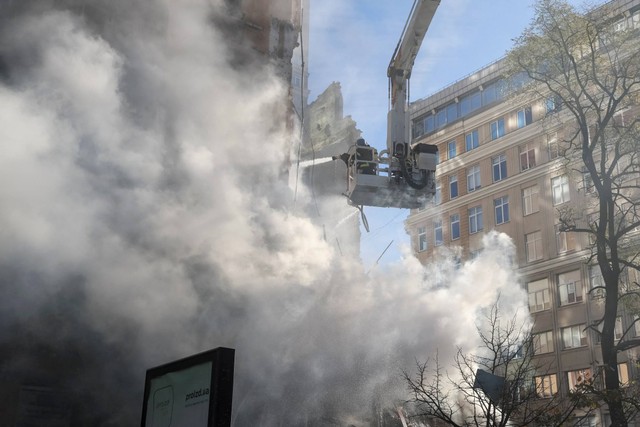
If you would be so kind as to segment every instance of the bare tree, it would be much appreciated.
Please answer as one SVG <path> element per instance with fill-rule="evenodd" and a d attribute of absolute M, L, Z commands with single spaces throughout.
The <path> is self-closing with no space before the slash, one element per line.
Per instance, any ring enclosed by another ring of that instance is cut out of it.
<path fill-rule="evenodd" d="M 600 394 L 608 406 L 614 427 L 627 426 L 629 411 L 624 410 L 628 399 L 618 380 L 618 353 L 640 344 L 640 340 L 630 333 L 631 325 L 620 340 L 616 342 L 615 331 L 616 318 L 623 305 L 638 304 L 638 283 L 625 283 L 624 277 L 639 270 L 638 231 L 640 223 L 640 127 L 638 122 L 640 78 L 639 29 L 640 15 L 624 13 L 629 11 L 617 10 L 623 2 L 611 2 L 582 14 L 562 0 L 541 0 L 536 4 L 534 20 L 521 36 L 515 40 L 515 46 L 508 56 L 512 77 L 521 75 L 526 83 L 519 94 L 547 101 L 549 121 L 560 122 L 566 132 L 558 151 L 567 168 L 583 179 L 583 198 L 578 209 L 563 209 L 559 211 L 561 232 L 588 234 L 592 247 L 590 261 L 601 270 L 604 295 L 604 316 L 593 326 L 601 336 L 602 361 L 604 374 L 604 392 Z"/>
<path fill-rule="evenodd" d="M 528 322 L 515 316 L 507 320 L 501 319 L 498 301 L 494 304 L 482 323 L 476 325 L 481 344 L 475 353 L 466 353 L 459 348 L 451 372 L 444 369 L 437 356 L 432 360 L 417 363 L 416 374 L 404 372 L 404 377 L 412 396 L 416 416 L 427 419 L 438 420 L 439 424 L 457 427 L 470 426 L 494 427 L 536 425 L 559 425 L 570 419 L 576 404 L 571 399 L 562 399 L 540 380 L 548 368 L 538 364 L 533 356 L 535 344 Z"/>

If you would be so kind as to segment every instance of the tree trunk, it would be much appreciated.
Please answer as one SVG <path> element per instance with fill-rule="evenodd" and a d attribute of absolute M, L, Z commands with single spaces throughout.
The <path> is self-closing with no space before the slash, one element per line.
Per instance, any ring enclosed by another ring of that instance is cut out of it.
<path fill-rule="evenodd" d="M 613 203 L 611 195 L 611 183 L 605 177 L 600 195 L 600 221 L 604 224 L 597 238 L 598 250 L 597 258 L 604 279 L 606 291 L 605 306 L 601 339 L 601 350 L 604 367 L 604 380 L 605 390 L 604 399 L 608 406 L 613 427 L 628 427 L 621 399 L 618 371 L 617 350 L 615 343 L 615 329 L 618 307 L 620 268 L 618 253 L 618 244 L 616 236 L 616 229 L 614 224 Z M 608 229 L 608 233 L 603 233 L 604 229 Z M 608 243 L 605 237 L 609 236 Z"/>
<path fill-rule="evenodd" d="M 609 298 L 607 298 L 605 309 L 605 315 L 603 329 L 601 339 L 601 348 L 604 367 L 604 382 L 606 391 L 604 399 L 608 406 L 612 422 L 611 427 L 627 427 L 627 423 L 620 397 L 620 389 L 618 376 L 617 353 L 614 340 L 616 316 L 615 306 L 614 305 L 612 313 L 609 308 Z"/>

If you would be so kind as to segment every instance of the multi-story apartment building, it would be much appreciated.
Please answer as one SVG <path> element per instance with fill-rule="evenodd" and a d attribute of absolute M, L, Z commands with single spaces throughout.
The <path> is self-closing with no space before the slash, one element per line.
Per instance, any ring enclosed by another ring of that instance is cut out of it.
<path fill-rule="evenodd" d="M 534 380 L 541 397 L 566 392 L 599 370 L 600 350 L 597 334 L 586 328 L 603 315 L 603 297 L 588 291 L 602 280 L 597 266 L 591 268 L 586 261 L 590 252 L 590 242 L 586 235 L 562 232 L 559 226 L 559 209 L 571 207 L 582 211 L 590 185 L 583 175 L 566 167 L 558 148 L 568 127 L 568 115 L 554 99 L 515 100 L 505 95 L 507 84 L 503 77 L 506 62 L 502 59 L 464 78 L 428 97 L 412 103 L 413 142 L 425 142 L 439 146 L 440 159 L 437 172 L 437 193 L 431 204 L 411 213 L 405 225 L 412 238 L 416 255 L 424 263 L 437 256 L 440 246 L 460 246 L 462 259 L 472 259 L 482 248 L 482 235 L 491 230 L 508 234 L 514 241 L 519 272 L 529 297 L 529 309 L 534 320 L 535 358 L 548 369 Z M 628 352 L 619 355 L 620 380 L 623 385 L 637 375 L 636 356 Z M 620 1 L 620 16 L 634 26 L 640 17 L 640 1 Z M 588 418 L 585 425 L 609 425 L 605 408 Z M 633 315 L 620 312 L 616 336 L 633 323 Z M 632 328 L 636 336 L 640 336 L 640 326 L 636 323 Z"/>

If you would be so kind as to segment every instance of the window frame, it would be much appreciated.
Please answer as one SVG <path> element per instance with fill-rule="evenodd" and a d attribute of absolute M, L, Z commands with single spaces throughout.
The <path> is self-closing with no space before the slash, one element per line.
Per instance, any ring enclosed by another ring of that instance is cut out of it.
<path fill-rule="evenodd" d="M 468 152 L 479 147 L 479 137 L 478 130 L 476 129 L 466 134 L 465 135 L 465 147 L 467 152 Z"/>
<path fill-rule="evenodd" d="M 520 129 L 532 123 L 532 111 L 530 106 L 528 106 L 518 110 L 516 114 L 516 125 L 518 129 Z"/>
<path fill-rule="evenodd" d="M 580 270 L 574 270 L 558 274 L 556 275 L 558 298 L 558 305 L 561 307 L 584 302 L 584 287 L 582 281 Z M 562 297 L 564 293 L 565 297 Z"/>
<path fill-rule="evenodd" d="M 460 222 L 460 214 L 452 214 L 454 215 L 450 215 L 450 221 L 451 241 L 460 239 L 461 235 Z"/>
<path fill-rule="evenodd" d="M 418 227 L 417 240 L 418 238 L 417 246 L 418 252 L 423 252 L 427 250 L 428 248 L 428 243 L 427 238 L 426 227 Z"/>
<path fill-rule="evenodd" d="M 556 238 L 556 246 L 558 254 L 575 251 L 577 247 L 576 234 L 575 232 L 567 231 L 560 231 L 561 224 L 556 224 L 554 227 Z"/>
<path fill-rule="evenodd" d="M 508 177 L 507 169 L 507 165 L 506 154 L 503 153 L 498 155 L 491 158 L 492 166 L 492 177 L 494 183 L 502 181 Z"/>
<path fill-rule="evenodd" d="M 457 155 L 457 147 L 456 140 L 452 140 L 447 143 L 447 148 L 448 158 L 449 160 L 455 158 Z"/>
<path fill-rule="evenodd" d="M 531 214 L 539 212 L 539 187 L 537 183 L 533 185 L 522 189 L 523 211 L 523 216 L 531 215 Z M 534 189 L 535 187 L 535 192 L 531 190 L 530 194 L 526 194 L 527 190 Z M 527 200 L 528 198 L 531 211 L 527 208 Z M 533 209 L 535 204 L 535 210 Z"/>
<path fill-rule="evenodd" d="M 435 205 L 440 205 L 442 201 L 441 181 L 436 181 L 435 187 L 435 191 L 433 200 Z"/>
<path fill-rule="evenodd" d="M 577 387 L 585 382 L 589 381 L 593 379 L 593 373 L 590 367 L 570 371 L 566 371 L 567 377 L 567 383 L 569 391 L 574 391 Z"/>
<path fill-rule="evenodd" d="M 614 341 L 619 341 L 624 335 L 623 321 L 622 316 L 616 316 L 614 327 Z M 601 343 L 601 335 L 603 327 L 603 321 L 597 325 L 597 330 L 600 332 L 596 334 L 597 340 L 596 338 L 596 343 L 599 344 Z"/>
<path fill-rule="evenodd" d="M 539 398 L 551 398 L 558 393 L 558 385 L 557 374 L 549 374 L 537 376 L 533 376 L 535 389 L 537 394 Z"/>
<path fill-rule="evenodd" d="M 578 325 L 574 325 L 562 328 L 560 330 L 562 345 L 562 350 L 568 350 L 585 347 L 589 343 L 587 342 L 586 325 L 584 324 L 580 324 Z M 565 338 L 569 337 L 571 341 L 569 346 Z M 576 337 L 578 337 L 578 341 L 574 341 Z M 568 335 L 565 331 L 569 332 Z"/>
<path fill-rule="evenodd" d="M 618 369 L 618 380 L 621 387 L 625 387 L 629 385 L 631 379 L 629 374 L 629 370 L 628 363 L 626 362 L 620 362 L 617 367 Z"/>
<path fill-rule="evenodd" d="M 599 265 L 596 264 L 588 266 L 589 276 L 589 294 L 592 299 L 603 298 L 605 295 L 605 285 L 603 276 L 601 271 Z M 599 289 L 593 289 L 597 287 Z"/>
<path fill-rule="evenodd" d="M 505 194 L 504 196 L 494 199 L 494 203 L 495 225 L 501 225 L 509 222 L 510 218 L 509 209 L 509 196 Z M 499 222 L 499 215 L 502 218 Z"/>
<path fill-rule="evenodd" d="M 551 186 L 552 200 L 553 206 L 557 206 L 565 203 L 571 201 L 570 193 L 569 180 L 567 174 L 561 175 L 551 178 Z"/>
<path fill-rule="evenodd" d="M 533 334 L 533 351 L 534 355 L 539 355 L 552 353 L 555 351 L 555 347 L 553 334 L 553 330 L 545 331 Z M 543 341 L 540 339 L 544 336 L 545 345 L 543 347 L 541 343 Z"/>
<path fill-rule="evenodd" d="M 536 166 L 535 151 L 535 145 L 530 142 L 520 145 L 519 149 L 520 169 L 523 172 L 533 168 Z"/>
<path fill-rule="evenodd" d="M 442 221 L 441 219 L 439 220 L 435 220 L 433 221 L 434 229 L 434 246 L 440 246 L 444 244 L 444 239 Z"/>
<path fill-rule="evenodd" d="M 527 262 L 534 262 L 543 259 L 544 255 L 544 251 L 542 243 L 542 234 L 541 229 L 533 232 L 525 234 L 525 249 Z M 535 257 L 531 257 L 530 245 L 532 245 L 534 252 Z M 532 240 L 530 241 L 527 236 L 532 236 Z M 540 253 L 538 255 L 538 249 Z"/>
<path fill-rule="evenodd" d="M 545 115 L 549 115 L 554 113 L 558 111 L 558 104 L 555 96 L 551 95 L 552 96 L 548 96 L 545 100 Z"/>
<path fill-rule="evenodd" d="M 558 138 L 557 132 L 552 132 L 554 133 L 547 134 L 547 146 L 548 156 L 550 161 L 554 160 L 560 157 Z"/>
<path fill-rule="evenodd" d="M 623 321 L 622 316 L 617 316 L 616 319 L 614 327 L 614 340 L 617 341 L 621 340 L 623 338 L 624 334 Z"/>
<path fill-rule="evenodd" d="M 483 230 L 483 223 L 482 206 L 478 205 L 468 209 L 469 227 L 469 234 L 475 234 Z"/>
<path fill-rule="evenodd" d="M 472 192 L 478 190 L 481 186 L 481 179 L 480 164 L 470 166 L 467 170 L 467 192 Z M 474 187 L 471 187 L 471 183 L 473 183 Z"/>
<path fill-rule="evenodd" d="M 449 175 L 448 179 L 449 183 L 449 198 L 452 199 L 457 198 L 459 195 L 458 178 L 457 174 L 451 174 L 453 175 Z M 455 196 L 454 193 L 454 188 L 455 190 Z"/>
<path fill-rule="evenodd" d="M 490 123 L 490 128 L 491 140 L 496 140 L 505 135 L 505 131 L 504 118 L 500 118 Z"/>
<path fill-rule="evenodd" d="M 528 304 L 530 313 L 535 313 L 545 311 L 551 309 L 551 300 L 550 295 L 549 282 L 547 278 L 541 278 L 543 279 L 533 280 L 527 283 Z M 530 289 L 530 285 L 534 285 L 535 289 Z M 532 307 L 532 300 L 534 304 Z"/>

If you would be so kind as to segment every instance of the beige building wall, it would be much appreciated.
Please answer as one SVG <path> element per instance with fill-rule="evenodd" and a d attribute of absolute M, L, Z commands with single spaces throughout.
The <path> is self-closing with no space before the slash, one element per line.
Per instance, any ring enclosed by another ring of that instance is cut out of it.
<path fill-rule="evenodd" d="M 541 310 L 529 307 L 534 320 L 534 333 L 548 333 L 550 351 L 535 356 L 541 364 L 548 367 L 548 374 L 556 375 L 559 392 L 568 393 L 570 371 L 581 369 L 597 370 L 601 352 L 596 333 L 588 331 L 575 348 L 566 348 L 562 333 L 572 327 L 578 327 L 581 331 L 601 317 L 603 310 L 603 299 L 590 295 L 590 271 L 586 261 L 590 252 L 588 238 L 580 234 L 557 236 L 558 209 L 570 207 L 586 214 L 586 194 L 581 172 L 569 170 L 557 156 L 554 141 L 561 140 L 572 124 L 566 111 L 548 112 L 545 100 L 534 99 L 517 101 L 502 99 L 477 108 L 471 113 L 428 131 L 425 118 L 432 116 L 452 105 L 460 111 L 463 99 L 473 93 L 480 93 L 501 78 L 502 59 L 463 79 L 433 95 L 413 103 L 410 110 L 414 129 L 413 143 L 422 142 L 438 145 L 440 158 L 436 175 L 440 190 L 440 200 L 412 212 L 404 224 L 411 237 L 416 257 L 424 263 L 439 256 L 434 224 L 442 221 L 442 246 L 460 246 L 463 261 L 472 258 L 480 248 L 483 234 L 493 230 L 506 233 L 513 239 L 523 287 L 529 290 L 528 283 L 546 280 L 546 300 Z M 501 224 L 496 223 L 495 199 L 508 197 L 509 220 Z M 567 177 L 568 200 L 554 204 L 553 187 L 563 175 Z M 562 286 L 571 278 L 579 289 L 573 302 L 560 302 Z M 502 154 L 506 162 L 506 178 L 496 181 L 493 176 L 493 160 Z M 470 228 L 470 208 L 482 207 L 482 230 L 474 233 Z M 480 187 L 468 191 L 468 173 L 476 165 L 480 172 Z M 630 353 L 618 356 L 632 377 L 637 375 L 635 364 L 627 362 L 635 356 Z M 492 139 L 492 123 L 503 119 L 505 135 Z M 476 131 L 479 146 L 467 151 L 465 141 L 466 135 Z M 460 237 L 452 238 L 451 217 L 457 214 L 460 220 Z M 531 122 L 518 127 L 518 112 L 530 109 Z M 602 410 L 594 420 L 595 425 L 605 425 L 606 413 Z M 457 178 L 457 196 L 453 197 L 450 190 L 450 177 Z M 632 320 L 628 314 L 621 313 L 622 324 L 626 327 Z M 455 146 L 455 155 L 450 155 L 450 143 Z M 558 245 L 564 236 L 567 240 L 567 246 Z M 532 194 L 536 194 L 536 202 L 531 204 Z M 535 206 L 527 212 L 525 206 Z"/>

